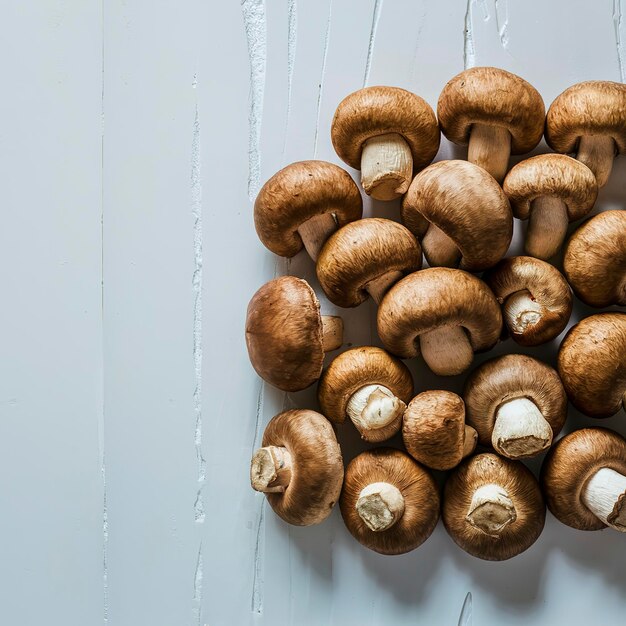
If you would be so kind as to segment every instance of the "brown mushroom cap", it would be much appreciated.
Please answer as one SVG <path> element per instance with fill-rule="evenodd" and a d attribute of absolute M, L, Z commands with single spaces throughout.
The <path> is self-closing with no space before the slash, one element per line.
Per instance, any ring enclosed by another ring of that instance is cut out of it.
<path fill-rule="evenodd" d="M 361 453 L 351 461 L 346 470 L 344 484 L 340 500 L 340 509 L 346 526 L 352 535 L 364 546 L 379 553 L 389 555 L 406 553 L 418 547 L 431 535 L 439 518 L 440 501 L 436 483 L 430 473 L 405 453 L 391 448 L 378 448 Z M 368 527 L 358 514 L 356 507 L 361 491 L 370 484 L 382 482 L 388 483 L 396 487 L 404 498 L 404 512 L 394 525 L 386 530 L 375 532 Z"/>
<path fill-rule="evenodd" d="M 272 176 L 261 188 L 254 205 L 254 217 L 257 234 L 264 245 L 275 254 L 285 257 L 294 257 L 303 247 L 302 239 L 296 230 L 308 220 L 322 214 L 329 213 L 333 214 L 339 228 L 347 223 L 362 218 L 362 200 L 358 187 L 346 171 L 334 164 L 322 161 L 301 161 L 289 165 Z"/>
<path fill-rule="evenodd" d="M 267 493 L 266 496 L 271 507 L 282 519 L 291 524 L 303 526 L 319 523 L 328 517 L 334 505 L 338 501 L 343 481 L 343 462 L 340 448 L 331 425 L 323 415 L 310 410 L 298 409 L 280 413 L 270 420 L 264 432 L 262 446 L 285 447 L 292 457 L 291 479 L 283 493 Z"/>
<path fill-rule="evenodd" d="M 572 295 L 566 280 L 555 267 L 544 261 L 529 256 L 518 256 L 503 259 L 482 277 L 492 290 L 501 305 L 505 305 L 508 297 L 521 292 L 527 292 L 530 299 L 537 304 L 539 309 L 536 313 L 520 311 L 513 328 L 506 315 L 502 315 L 514 341 L 523 346 L 536 346 L 547 342 L 559 335 L 565 328 L 570 317 L 573 303 Z"/>
<path fill-rule="evenodd" d="M 445 485 L 443 500 L 442 515 L 445 528 L 456 544 L 471 555 L 485 560 L 500 561 L 511 558 L 523 552 L 535 542 L 543 530 L 545 519 L 545 504 L 537 481 L 531 472 L 519 461 L 512 461 L 494 454 L 479 454 L 466 460 L 453 470 Z M 498 485 L 505 490 L 515 509 L 515 519 L 504 527 L 495 535 L 489 534 L 471 524 L 467 518 L 474 494 L 481 487 L 490 484 Z"/>
<path fill-rule="evenodd" d="M 355 169 L 361 169 L 361 155 L 364 143 L 372 137 L 392 133 L 400 134 L 406 141 L 410 148 L 413 160 L 413 170 L 417 171 L 430 163 L 438 151 L 440 139 L 439 130 L 434 112 L 428 103 L 420 97 L 401 88 L 381 86 L 374 86 L 361 89 L 347 96 L 338 106 L 333 119 L 331 130 L 332 142 L 336 152 L 342 160 Z"/>
<path fill-rule="evenodd" d="M 599 418 L 609 417 L 620 410 L 626 391 L 626 313 L 598 313 L 582 320 L 570 329 L 560 347 L 558 357 L 558 370 L 569 399 L 576 408 L 590 417 Z"/>
<path fill-rule="evenodd" d="M 459 267 L 468 271 L 480 271 L 492 266 L 505 255 L 512 237 L 513 223 L 511 211 L 507 198 L 493 177 L 480 167 L 464 160 L 439 161 L 430 166 L 415 177 L 402 203 L 402 222 L 419 238 L 423 238 L 430 224 L 434 224 L 454 242 L 461 254 Z M 425 249 L 427 259 L 431 262 Z"/>
<path fill-rule="evenodd" d="M 564 270 L 568 280 L 577 296 L 588 305 L 596 307 L 606 307 L 614 304 L 626 306 L 626 210 L 610 210 L 599 214 L 582 224 L 572 235 L 567 245 L 564 258 Z"/>
<path fill-rule="evenodd" d="M 546 457 L 542 466 L 541 481 L 549 510 L 561 522 L 571 527 L 582 530 L 599 530 L 607 527 L 587 508 L 582 499 L 582 492 L 589 479 L 602 468 L 609 468 L 626 476 L 626 441 L 618 434 L 610 430 L 602 428 L 584 428 L 571 433 L 557 442 Z"/>

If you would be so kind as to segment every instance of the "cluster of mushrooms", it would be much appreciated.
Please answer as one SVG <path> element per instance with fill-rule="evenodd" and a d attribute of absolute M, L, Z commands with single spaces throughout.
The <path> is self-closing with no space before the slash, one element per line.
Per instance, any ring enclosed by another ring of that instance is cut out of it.
<path fill-rule="evenodd" d="M 332 124 L 332 141 L 339 158 L 360 172 L 363 191 L 379 201 L 402 197 L 401 224 L 387 219 L 362 218 L 362 196 L 351 176 L 334 163 L 304 160 L 285 167 L 266 182 L 254 203 L 255 226 L 262 243 L 277 256 L 292 257 L 304 247 L 315 263 L 320 286 L 330 301 L 340 307 L 356 307 L 370 297 L 377 303 L 377 330 L 384 349 L 372 346 L 351 347 L 322 368 L 325 354 L 342 347 L 342 318 L 321 315 L 318 298 L 306 280 L 282 275 L 262 286 L 250 300 L 246 322 L 246 342 L 253 367 L 266 382 L 291 393 L 317 383 L 320 412 L 306 409 L 284 411 L 270 421 L 251 463 L 251 487 L 265 494 L 273 510 L 289 524 L 306 525 L 323 522 L 338 501 L 347 530 L 363 545 L 382 554 L 401 554 L 416 548 L 430 536 L 441 514 L 447 532 L 464 551 L 486 560 L 505 560 L 527 550 L 543 531 L 546 507 L 564 524 L 589 531 L 607 527 L 626 532 L 626 440 L 611 430 L 596 427 L 577 430 L 554 443 L 566 420 L 568 400 L 586 416 L 604 419 L 626 406 L 626 312 L 618 309 L 591 315 L 572 327 L 560 345 L 557 370 L 531 356 L 508 354 L 486 361 L 467 376 L 463 397 L 436 388 L 414 395 L 414 380 L 402 360 L 420 357 L 439 376 L 458 375 L 470 369 L 475 353 L 486 351 L 507 337 L 523 346 L 539 346 L 557 337 L 569 322 L 574 294 L 590 307 L 626 306 L 626 210 L 607 210 L 581 224 L 565 244 L 562 273 L 550 262 L 564 246 L 569 222 L 584 218 L 593 208 L 599 188 L 607 182 L 615 156 L 626 151 L 626 84 L 594 81 L 573 85 L 556 98 L 546 114 L 541 95 L 525 80 L 501 69 L 485 67 L 466 70 L 447 83 L 438 101 L 437 115 L 421 97 L 400 88 L 376 86 L 353 92 L 338 105 Z M 344 467 L 335 427 L 355 427 L 366 442 L 380 443 L 401 432 L 404 450 L 381 446 L 361 453 Z M 439 148 L 440 130 L 453 144 L 468 145 L 468 160 L 432 162 Z M 529 221 L 525 239 L 526 256 L 505 257 L 512 237 L 514 217 Z M 537 155 L 509 168 L 510 154 L 525 154 L 537 146 L 543 135 L 556 154 Z M 539 481 L 521 461 L 548 451 Z M 431 470 L 449 471 L 442 496 Z M 422 253 L 431 267 L 422 270 Z"/>

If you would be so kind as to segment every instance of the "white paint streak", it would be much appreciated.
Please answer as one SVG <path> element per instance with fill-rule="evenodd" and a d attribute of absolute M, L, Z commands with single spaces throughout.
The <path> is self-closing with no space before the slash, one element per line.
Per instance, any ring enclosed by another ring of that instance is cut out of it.
<path fill-rule="evenodd" d="M 251 609 L 254 614 L 263 614 L 263 595 L 262 595 L 264 579 L 263 578 L 263 569 L 262 565 L 263 561 L 265 520 L 265 496 L 258 496 L 261 500 L 261 505 L 257 523 L 255 543 L 253 582 L 252 588 Z"/>
<path fill-rule="evenodd" d="M 287 61 L 287 108 L 283 149 L 282 154 L 284 158 L 286 152 L 289 124 L 292 101 L 292 89 L 294 68 L 297 43 L 297 7 L 296 0 L 288 0 L 288 38 Z"/>
<path fill-rule="evenodd" d="M 102 520 L 103 530 L 103 619 L 105 626 L 108 622 L 108 602 L 109 598 L 108 589 L 108 542 L 109 538 L 108 525 L 107 495 L 106 490 L 106 479 L 104 457 L 102 458 L 101 473 L 104 491 L 103 502 L 103 516 Z"/>
<path fill-rule="evenodd" d="M 259 385 L 259 390 L 257 396 L 257 400 L 255 424 L 253 443 L 251 452 L 251 456 L 260 445 L 259 436 L 260 438 L 261 425 L 264 402 L 265 384 L 263 380 L 260 380 Z"/>
<path fill-rule="evenodd" d="M 330 0 L 329 5 L 328 16 L 324 42 L 324 47 L 321 72 L 318 91 L 317 107 L 315 133 L 314 138 L 314 145 L 313 158 L 315 159 L 317 155 L 320 115 L 324 80 L 325 76 L 327 57 L 332 15 L 332 0 Z"/>
<path fill-rule="evenodd" d="M 416 39 L 413 58 L 410 77 L 412 82 L 414 82 L 416 77 L 417 63 L 419 51 L 421 40 L 421 35 L 426 22 L 427 10 L 422 3 L 422 10 L 419 18 L 419 22 L 416 34 Z"/>
<path fill-rule="evenodd" d="M 193 595 L 195 619 L 197 626 L 201 626 L 202 622 L 202 606 L 203 584 L 203 563 L 202 544 L 201 542 L 198 552 L 196 565 L 194 575 L 194 591 Z"/>
<path fill-rule="evenodd" d="M 624 43 L 622 39 L 622 19 L 623 15 L 621 3 L 621 0 L 613 0 L 613 18 L 615 34 L 616 46 L 620 76 L 620 80 L 622 83 L 626 82 L 626 60 L 625 56 Z"/>
<path fill-rule="evenodd" d="M 495 5 L 496 25 L 501 46 L 506 50 L 509 42 L 508 25 L 508 5 L 507 0 L 495 0 Z"/>
<path fill-rule="evenodd" d="M 368 49 L 363 83 L 363 87 L 368 86 L 370 74 L 371 69 L 371 65 L 376 36 L 381 10 L 382 10 L 383 0 L 375 0 L 373 11 L 371 28 L 368 45 Z"/>
<path fill-rule="evenodd" d="M 473 24 L 472 7 L 475 1 L 476 0 L 467 0 L 464 27 L 464 51 L 463 55 L 464 59 L 464 69 L 468 69 L 475 66 L 475 51 L 473 29 Z"/>

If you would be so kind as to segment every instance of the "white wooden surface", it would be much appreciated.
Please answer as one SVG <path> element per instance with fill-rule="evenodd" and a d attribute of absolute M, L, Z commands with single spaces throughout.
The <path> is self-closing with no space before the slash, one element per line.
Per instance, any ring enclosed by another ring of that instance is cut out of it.
<path fill-rule="evenodd" d="M 4 87 L 0 105 L 1 214 L 0 261 L 2 283 L 0 383 L 0 623 L 10 625 L 304 625 L 455 624 L 466 592 L 473 592 L 475 624 L 619 623 L 626 608 L 626 539 L 614 532 L 583 533 L 566 528 L 549 516 L 544 534 L 527 553 L 507 563 L 482 563 L 457 549 L 440 525 L 423 547 L 403 557 L 383 557 L 362 549 L 346 532 L 337 511 L 318 528 L 292 528 L 281 522 L 248 486 L 248 461 L 267 421 L 284 406 L 316 406 L 314 389 L 287 396 L 260 383 L 247 361 L 243 332 L 246 303 L 257 287 L 276 274 L 291 272 L 315 281 L 313 264 L 301 255 L 289 263 L 273 257 L 255 238 L 251 203 L 261 183 L 289 161 L 315 157 L 337 162 L 328 133 L 333 112 L 341 97 L 365 84 L 391 84 L 411 89 L 435 105 L 443 84 L 466 66 L 495 64 L 524 76 L 540 90 L 547 104 L 568 85 L 586 79 L 626 80 L 626 8 L 624 0 L 454 0 L 232 0 L 211 3 L 198 0 L 113 0 L 105 3 L 58 0 L 3 2 L 0 64 Z M 343 312 L 350 344 L 376 342 L 373 305 Z M 626 206 L 626 159 L 622 159 L 599 199 L 598 210 Z M 463 377 L 440 381 L 413 362 L 417 391 L 436 386 L 459 390 Z M 363 448 L 348 426 L 340 434 L 347 460 Z M 366 213 L 398 218 L 398 205 L 367 201 Z M 626 434 L 624 413 L 602 423 Z M 465 153 L 443 141 L 438 159 Z M 572 411 L 567 429 L 593 423 Z M 554 362 L 555 345 L 530 352 Z M 508 341 L 488 356 L 518 349 Z"/>

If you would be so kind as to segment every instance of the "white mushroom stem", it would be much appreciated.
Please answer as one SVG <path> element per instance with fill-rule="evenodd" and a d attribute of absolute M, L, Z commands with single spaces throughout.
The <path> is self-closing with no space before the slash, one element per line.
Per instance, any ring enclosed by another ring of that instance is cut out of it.
<path fill-rule="evenodd" d="M 380 532 L 392 527 L 403 515 L 405 506 L 404 498 L 397 486 L 384 482 L 377 482 L 366 486 L 360 493 L 356 505 L 357 513 L 371 531 Z"/>
<path fill-rule="evenodd" d="M 420 335 L 420 346 L 423 358 L 431 370 L 437 375 L 450 376 L 462 373 L 471 365 L 473 358 L 473 351 L 467 334 L 461 326 L 444 326 Z"/>
<path fill-rule="evenodd" d="M 406 408 L 406 404 L 398 398 L 387 388 L 377 384 L 364 386 L 351 396 L 347 405 L 346 411 L 350 419 L 361 433 L 382 428 L 400 419 Z"/>
<path fill-rule="evenodd" d="M 402 272 L 393 270 L 386 273 L 368 282 L 365 286 L 366 290 L 377 304 L 380 304 L 384 296 L 391 287 L 403 277 Z"/>
<path fill-rule="evenodd" d="M 329 352 L 340 348 L 343 342 L 343 321 L 341 317 L 335 316 L 321 316 L 322 328 L 322 347 L 324 352 Z"/>
<path fill-rule="evenodd" d="M 566 204 L 560 199 L 552 196 L 537 197 L 532 203 L 525 243 L 525 248 L 528 254 L 539 259 L 547 260 L 556 255 L 562 245 L 566 235 L 569 222 Z"/>
<path fill-rule="evenodd" d="M 599 187 L 603 187 L 607 182 L 610 176 L 616 151 L 615 142 L 611 136 L 601 135 L 592 135 L 580 137 L 577 155 L 577 159 L 586 165 L 594 174 Z"/>
<path fill-rule="evenodd" d="M 454 241 L 439 228 L 431 222 L 421 242 L 425 257 L 431 267 L 457 267 L 462 254 Z"/>
<path fill-rule="evenodd" d="M 539 322 L 542 316 L 543 310 L 542 306 L 534 299 L 528 290 L 521 290 L 510 295 L 506 300 L 503 308 L 504 318 L 507 326 L 513 334 L 524 334 L 530 326 L 533 326 Z"/>
<path fill-rule="evenodd" d="M 497 452 L 511 459 L 516 459 L 533 456 L 550 447 L 553 437 L 553 431 L 535 403 L 526 398 L 518 398 L 506 402 L 498 408 L 492 433 L 492 445 Z"/>
<path fill-rule="evenodd" d="M 397 198 L 406 193 L 412 180 L 413 168 L 413 161 L 411 151 L 409 146 L 402 136 L 396 133 L 389 133 L 371 138 L 364 142 L 361 159 L 361 180 L 363 188 L 367 194 L 378 200 L 388 201 Z"/>
<path fill-rule="evenodd" d="M 587 482 L 582 491 L 582 501 L 589 510 L 604 523 L 621 532 L 626 532 L 626 476 L 606 467 L 597 471 Z"/>
<path fill-rule="evenodd" d="M 478 437 L 477 432 L 472 426 L 465 425 L 464 436 L 464 444 L 462 454 L 462 459 L 472 454 L 476 448 L 477 442 Z"/>
<path fill-rule="evenodd" d="M 472 125 L 468 150 L 468 161 L 481 167 L 491 174 L 500 184 L 507 173 L 511 148 L 511 136 L 509 131 L 503 127 L 482 124 L 477 123 Z"/>
<path fill-rule="evenodd" d="M 516 509 L 506 490 L 497 484 L 488 484 L 480 487 L 474 492 L 466 518 L 473 527 L 493 537 L 498 537 L 504 528 L 517 519 Z"/>
<path fill-rule="evenodd" d="M 297 230 L 308 253 L 312 260 L 316 261 L 323 246 L 327 240 L 337 229 L 337 223 L 333 213 L 326 212 L 315 216 L 300 225 Z"/>
<path fill-rule="evenodd" d="M 250 478 L 253 489 L 266 493 L 280 493 L 284 492 L 290 481 L 292 468 L 292 456 L 286 448 L 277 446 L 268 446 L 257 449 L 252 458 L 250 472 Z"/>

